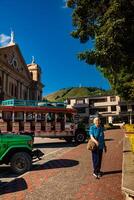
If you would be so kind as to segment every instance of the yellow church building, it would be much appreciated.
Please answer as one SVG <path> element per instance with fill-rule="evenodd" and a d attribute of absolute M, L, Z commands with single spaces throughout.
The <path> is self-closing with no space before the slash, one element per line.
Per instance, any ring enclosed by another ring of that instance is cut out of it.
<path fill-rule="evenodd" d="M 4 100 L 14 98 L 18 99 L 33 100 L 42 100 L 42 90 L 44 86 L 41 82 L 41 69 L 39 65 L 35 63 L 34 58 L 33 56 L 31 64 L 26 64 L 26 63 L 22 55 L 19 47 L 14 41 L 14 35 L 12 31 L 11 36 L 11 40 L 9 44 L 0 48 L 0 100 Z"/>

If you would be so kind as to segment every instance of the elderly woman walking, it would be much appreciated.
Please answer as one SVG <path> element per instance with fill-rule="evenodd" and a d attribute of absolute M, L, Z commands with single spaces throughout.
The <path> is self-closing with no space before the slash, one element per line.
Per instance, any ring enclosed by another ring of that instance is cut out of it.
<path fill-rule="evenodd" d="M 106 153 L 106 149 L 104 135 L 104 130 L 102 126 L 101 127 L 101 122 L 99 118 L 97 116 L 94 120 L 94 123 L 90 128 L 89 132 L 91 140 L 96 144 L 96 149 L 92 151 L 92 155 L 93 167 L 93 176 L 96 178 L 100 178 L 102 176 L 101 167 L 103 151 L 104 149 Z"/>

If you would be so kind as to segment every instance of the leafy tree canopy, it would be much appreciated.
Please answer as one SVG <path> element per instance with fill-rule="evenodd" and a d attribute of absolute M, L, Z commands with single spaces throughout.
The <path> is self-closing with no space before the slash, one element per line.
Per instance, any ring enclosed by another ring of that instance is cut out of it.
<path fill-rule="evenodd" d="M 78 55 L 79 59 L 84 60 L 89 64 L 95 64 L 102 73 L 109 81 L 112 87 L 118 95 L 122 96 L 126 100 L 134 100 L 134 0 L 67 0 L 68 7 L 72 8 L 73 10 L 72 18 L 74 29 L 71 34 L 75 38 L 79 39 L 83 43 L 87 42 L 88 40 L 92 40 L 94 44 L 94 48 L 87 51 L 83 52 Z"/>

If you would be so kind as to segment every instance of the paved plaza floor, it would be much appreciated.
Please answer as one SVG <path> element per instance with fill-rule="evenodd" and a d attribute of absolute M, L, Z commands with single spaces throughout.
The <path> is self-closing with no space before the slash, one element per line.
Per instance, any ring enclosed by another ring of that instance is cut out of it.
<path fill-rule="evenodd" d="M 102 172 L 103 170 L 104 174 L 99 180 L 95 179 L 92 175 L 92 168 L 91 153 L 86 148 L 86 143 L 64 150 L 62 154 L 58 154 L 58 150 L 55 154 L 55 157 L 51 157 L 50 159 L 44 160 L 39 164 L 34 166 L 32 171 L 28 172 L 21 176 L 10 182 L 4 187 L 0 189 L 0 200 L 123 200 L 123 197 L 121 189 L 122 167 L 122 142 L 123 135 L 122 131 L 118 129 L 119 130 L 112 130 L 106 131 L 105 135 L 107 148 L 107 153 L 103 155 Z"/>

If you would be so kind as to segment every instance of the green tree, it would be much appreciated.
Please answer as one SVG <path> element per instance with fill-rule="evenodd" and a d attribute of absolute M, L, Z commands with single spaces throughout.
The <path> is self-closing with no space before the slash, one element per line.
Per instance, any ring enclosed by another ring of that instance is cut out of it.
<path fill-rule="evenodd" d="M 120 96 L 127 100 L 134 99 L 134 0 L 68 0 L 68 7 L 72 8 L 73 10 L 72 18 L 74 29 L 71 34 L 75 38 L 79 39 L 83 43 L 87 42 L 90 40 L 92 40 L 94 44 L 94 48 L 84 52 L 82 52 L 78 55 L 79 59 L 84 60 L 89 64 L 95 64 L 102 73 L 109 81 L 112 87 L 116 92 Z"/>

